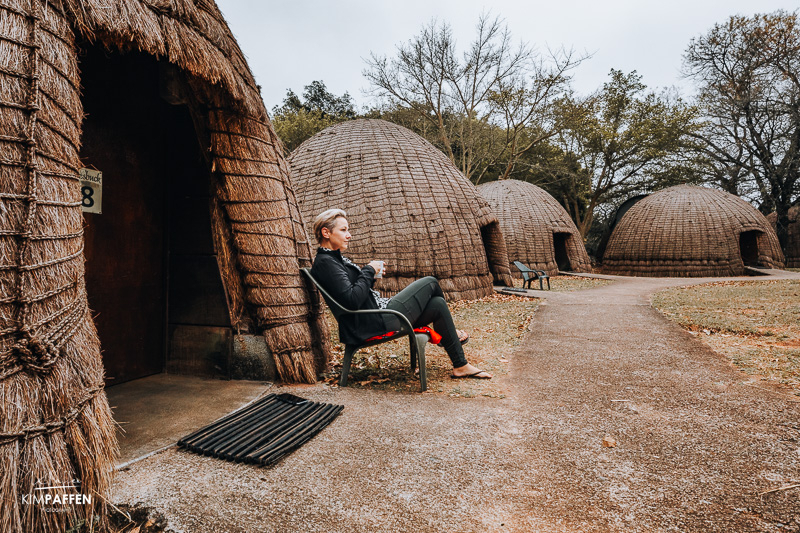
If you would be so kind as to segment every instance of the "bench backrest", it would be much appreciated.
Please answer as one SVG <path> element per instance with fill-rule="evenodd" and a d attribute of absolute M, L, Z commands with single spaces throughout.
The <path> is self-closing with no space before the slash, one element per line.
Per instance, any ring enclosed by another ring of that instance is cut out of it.
<path fill-rule="evenodd" d="M 534 275 L 533 279 L 536 279 L 534 271 L 520 262 L 518 261 L 513 261 L 513 264 L 519 269 L 522 274 L 524 280 L 527 281 L 532 278 L 531 277 L 532 272 Z"/>

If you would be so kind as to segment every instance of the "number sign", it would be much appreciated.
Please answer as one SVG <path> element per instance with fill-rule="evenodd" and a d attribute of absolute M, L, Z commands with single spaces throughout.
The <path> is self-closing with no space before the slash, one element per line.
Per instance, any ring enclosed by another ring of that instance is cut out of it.
<path fill-rule="evenodd" d="M 83 212 L 101 214 L 102 212 L 102 172 L 84 168 L 80 170 L 80 183 L 82 199 L 82 208 Z"/>

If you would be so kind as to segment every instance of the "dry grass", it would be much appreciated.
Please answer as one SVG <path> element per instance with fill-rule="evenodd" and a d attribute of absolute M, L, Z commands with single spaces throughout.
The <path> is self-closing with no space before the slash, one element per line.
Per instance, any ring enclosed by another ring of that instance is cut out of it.
<path fill-rule="evenodd" d="M 568 275 L 550 276 L 550 282 L 551 290 L 557 292 L 563 292 L 589 289 L 598 287 L 612 283 L 612 281 L 608 280 L 585 277 L 579 277 Z M 514 287 L 518 288 L 522 288 L 523 280 L 514 278 Z M 538 291 L 539 284 L 537 280 L 530 285 Z M 546 291 L 547 285 L 545 281 L 544 286 Z"/>
<path fill-rule="evenodd" d="M 658 293 L 652 298 L 653 305 L 668 317 L 694 333 L 715 350 L 728 356 L 737 367 L 747 373 L 781 385 L 800 396 L 800 280 L 776 280 L 772 281 L 726 281 L 697 286 L 669 289 Z"/>
<path fill-rule="evenodd" d="M 450 359 L 441 347 L 429 344 L 426 350 L 428 392 L 464 397 L 486 396 L 503 398 L 506 394 L 503 376 L 508 375 L 510 358 L 526 332 L 531 319 L 538 305 L 538 300 L 530 298 L 496 294 L 476 300 L 455 302 L 450 307 L 457 327 L 470 332 L 470 340 L 464 347 L 468 360 L 473 364 L 494 374 L 495 378 L 491 380 L 454 380 L 449 377 L 452 370 Z M 395 341 L 361 350 L 354 355 L 348 386 L 415 393 L 419 390 L 419 379 L 411 373 L 407 338 L 402 341 Z M 323 377 L 335 387 L 340 375 L 343 346 L 337 342 L 333 342 L 333 370 Z M 331 339 L 338 339 L 337 324 L 330 315 L 328 322 L 331 326 Z"/>

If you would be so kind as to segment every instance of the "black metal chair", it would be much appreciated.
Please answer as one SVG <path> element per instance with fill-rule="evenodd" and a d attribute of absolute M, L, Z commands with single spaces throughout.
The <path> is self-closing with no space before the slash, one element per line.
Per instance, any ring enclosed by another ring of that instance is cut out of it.
<path fill-rule="evenodd" d="M 410 321 L 401 313 L 395 310 L 385 309 L 350 310 L 338 303 L 314 278 L 308 268 L 300 268 L 302 273 L 320 292 L 338 322 L 342 316 L 360 314 L 386 314 L 395 315 L 402 326 L 393 336 L 372 340 L 366 340 L 360 344 L 346 344 L 342 370 L 339 385 L 343 387 L 347 385 L 353 354 L 360 349 L 380 344 L 406 336 L 409 336 L 409 343 L 412 373 L 419 363 L 420 390 L 424 392 L 427 388 L 427 383 L 425 359 L 425 348 L 430 336 L 423 333 L 416 333 Z"/>
<path fill-rule="evenodd" d="M 538 280 L 540 285 L 540 290 L 543 290 L 543 280 L 547 281 L 548 290 L 550 290 L 550 286 L 549 277 L 545 271 L 531 269 L 525 265 L 518 261 L 513 261 L 513 264 L 521 271 L 523 278 L 523 289 L 526 285 L 529 290 L 533 281 Z"/>

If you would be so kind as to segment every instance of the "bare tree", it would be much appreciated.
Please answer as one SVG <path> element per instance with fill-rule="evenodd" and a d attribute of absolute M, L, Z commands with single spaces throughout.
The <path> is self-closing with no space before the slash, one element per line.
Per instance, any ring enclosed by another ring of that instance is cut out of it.
<path fill-rule="evenodd" d="M 695 137 L 700 150 L 717 171 L 717 181 L 727 189 L 752 189 L 757 196 L 763 213 L 777 211 L 777 234 L 782 245 L 786 246 L 789 208 L 798 202 L 800 187 L 798 172 L 800 165 L 800 27 L 796 13 L 778 12 L 750 17 L 734 16 L 725 23 L 716 25 L 705 35 L 691 41 L 685 55 L 686 74 L 695 80 L 699 88 L 698 102 L 704 113 L 703 129 Z"/>
<path fill-rule="evenodd" d="M 604 204 L 617 203 L 634 193 L 659 188 L 658 177 L 664 175 L 663 168 L 668 159 L 681 148 L 683 139 L 692 126 L 693 110 L 673 94 L 648 92 L 636 71 L 626 74 L 612 69 L 609 80 L 601 90 L 585 98 L 566 98 L 557 106 L 565 116 L 564 122 L 567 126 L 554 141 L 564 152 L 574 154 L 583 170 L 589 174 L 591 183 L 588 195 L 588 204 L 576 221 L 579 231 L 586 236 L 592 224 L 596 209 Z"/>
<path fill-rule="evenodd" d="M 372 93 L 392 106 L 414 114 L 430 128 L 431 138 L 467 177 L 478 183 L 490 167 L 501 162 L 505 165 L 504 178 L 508 176 L 518 158 L 536 144 L 552 136 L 558 125 L 551 107 L 553 102 L 568 89 L 570 78 L 568 73 L 584 59 L 564 50 L 551 52 L 546 58 L 523 43 L 515 45 L 507 28 L 498 17 L 490 20 L 485 14 L 478 21 L 476 38 L 460 56 L 449 24 L 432 21 L 415 37 L 397 47 L 397 55 L 392 58 L 371 54 L 363 74 L 372 83 Z"/>

